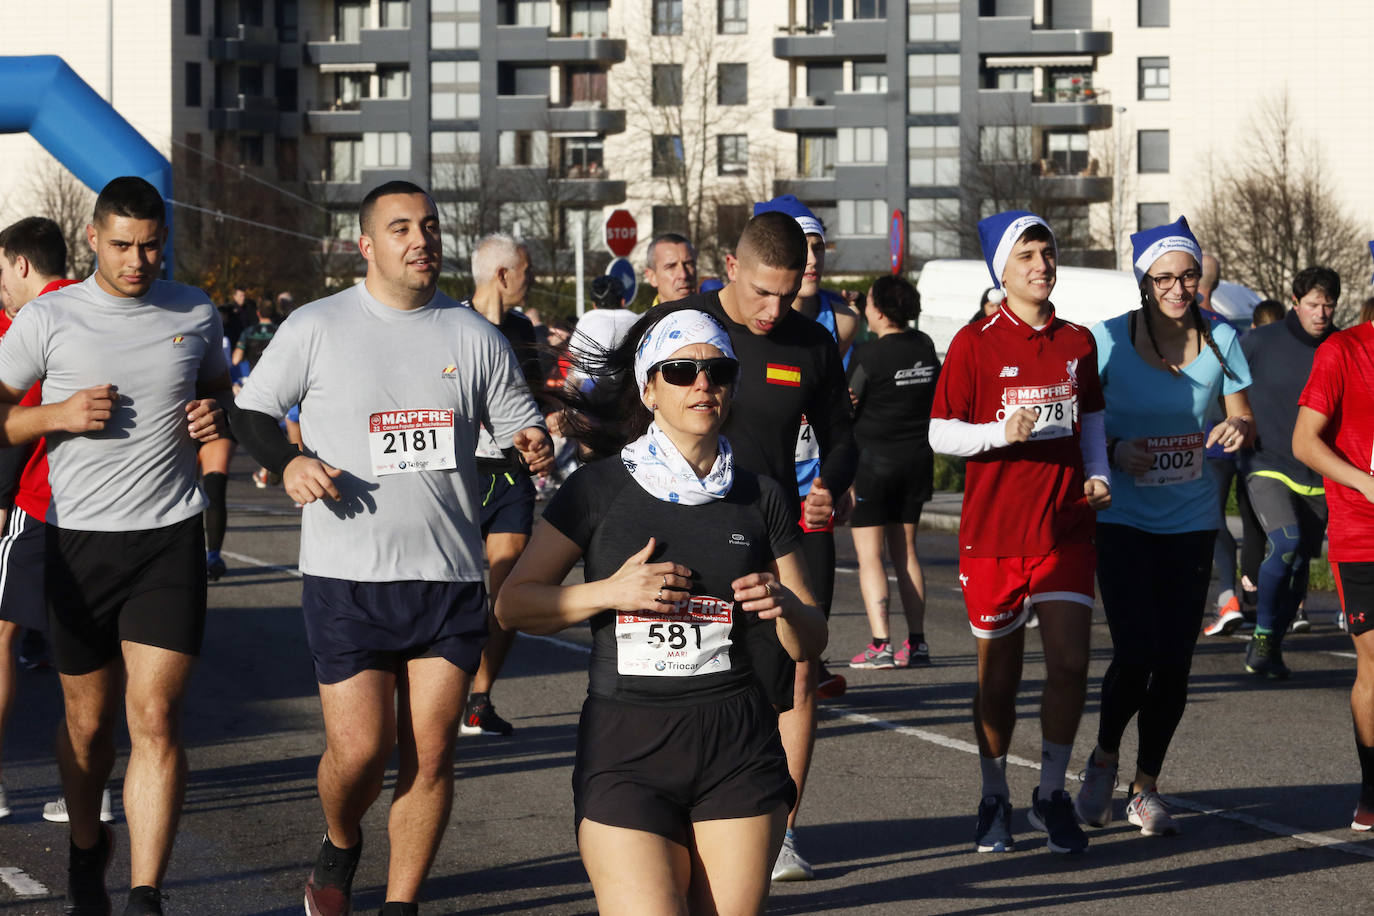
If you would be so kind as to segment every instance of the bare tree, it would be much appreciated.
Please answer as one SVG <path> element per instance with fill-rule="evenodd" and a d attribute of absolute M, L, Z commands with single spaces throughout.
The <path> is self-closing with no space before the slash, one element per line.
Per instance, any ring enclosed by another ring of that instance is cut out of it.
<path fill-rule="evenodd" d="M 1130 237 L 1136 221 L 1134 217 L 1138 202 L 1135 165 L 1136 149 L 1135 134 L 1118 123 L 1112 131 L 1096 132 L 1096 152 L 1100 161 L 1108 164 L 1107 173 L 1113 177 L 1112 199 L 1106 209 L 1104 230 L 1098 234 L 1109 241 L 1118 269 L 1129 269 Z M 1116 111 L 1119 118 L 1126 109 L 1120 106 Z M 1124 256 L 1126 263 L 1121 263 Z"/>
<path fill-rule="evenodd" d="M 87 241 L 85 230 L 90 221 L 96 195 L 53 157 L 45 154 L 39 164 L 30 171 L 25 181 L 25 194 L 31 215 L 43 216 L 53 220 L 60 227 L 68 252 L 67 272 L 69 276 L 81 278 L 89 275 L 94 267 L 94 256 Z"/>
<path fill-rule="evenodd" d="M 1286 299 L 1294 275 L 1307 266 L 1322 265 L 1336 269 L 1349 289 L 1365 287 L 1367 267 L 1365 237 L 1330 184 L 1319 148 L 1305 137 L 1286 92 L 1261 104 L 1247 135 L 1252 142 L 1227 147 L 1238 154 L 1208 168 L 1197 223 L 1198 234 L 1205 249 L 1219 257 L 1224 275 L 1272 298 Z"/>

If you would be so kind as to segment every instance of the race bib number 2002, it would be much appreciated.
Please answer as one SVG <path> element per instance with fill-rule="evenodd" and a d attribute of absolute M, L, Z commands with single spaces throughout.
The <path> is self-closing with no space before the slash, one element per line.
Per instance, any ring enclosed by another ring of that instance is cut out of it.
<path fill-rule="evenodd" d="M 1201 477 L 1204 458 L 1204 438 L 1201 431 L 1177 436 L 1149 437 L 1145 438 L 1145 446 L 1152 459 L 1150 470 L 1136 479 L 1136 486 L 1166 486 L 1193 481 Z"/>
<path fill-rule="evenodd" d="M 373 413 L 369 418 L 368 441 L 374 476 L 427 471 L 452 470 L 456 468 L 456 454 L 454 432 L 454 411 L 445 409 L 413 409 Z"/>
<path fill-rule="evenodd" d="M 732 603 L 707 596 L 694 596 L 680 602 L 664 613 L 647 612 L 617 614 L 616 626 L 617 668 L 620 675 L 682 677 L 721 672 L 730 669 L 729 649 L 731 645 Z"/>

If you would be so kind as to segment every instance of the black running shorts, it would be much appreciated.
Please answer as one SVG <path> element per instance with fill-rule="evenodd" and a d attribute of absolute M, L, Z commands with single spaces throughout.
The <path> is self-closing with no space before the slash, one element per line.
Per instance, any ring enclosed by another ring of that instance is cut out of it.
<path fill-rule="evenodd" d="M 46 558 L 45 585 L 52 655 L 61 674 L 84 675 L 104 667 L 120 655 L 121 640 L 154 646 L 193 656 L 200 653 L 206 614 L 206 566 L 202 515 L 198 514 L 181 522 L 161 528 L 121 532 L 90 532 L 45 525 Z"/>
<path fill-rule="evenodd" d="M 594 697 L 585 700 L 579 725 L 577 758 L 573 774 L 575 830 L 585 817 L 605 825 L 647 831 L 688 847 L 693 822 L 764 815 L 793 806 L 796 794 L 779 736 L 777 715 L 756 686 L 726 699 L 692 706 L 637 705 Z"/>
<path fill-rule="evenodd" d="M 424 581 L 362 582 L 304 575 L 302 593 L 303 616 L 318 683 L 337 684 L 365 670 L 381 670 L 399 673 L 403 665 L 412 658 L 441 657 L 471 675 L 476 673 L 488 635 L 486 591 L 482 582 L 428 582 Z"/>
<path fill-rule="evenodd" d="M 1330 564 L 1340 600 L 1342 612 L 1345 616 L 1349 633 L 1355 637 L 1374 628 L 1374 562 L 1343 562 L 1331 561 Z"/>
<path fill-rule="evenodd" d="M 913 450 L 911 454 L 900 457 L 876 454 L 870 451 L 862 451 L 854 479 L 855 506 L 850 519 L 850 528 L 878 526 L 891 523 L 918 524 L 924 503 L 931 499 L 933 487 L 933 458 L 928 451 Z"/>
<path fill-rule="evenodd" d="M 4 536 L 0 538 L 0 620 L 8 621 L 30 629 L 47 631 L 47 613 L 44 598 L 44 577 L 46 542 L 44 523 L 15 505 L 10 509 Z"/>
<path fill-rule="evenodd" d="M 522 471 L 503 472 L 483 473 L 479 476 L 482 500 L 480 515 L 480 530 L 483 538 L 495 533 L 507 533 L 522 534 L 527 537 L 531 534 L 536 500 L 535 487 L 527 474 Z"/>

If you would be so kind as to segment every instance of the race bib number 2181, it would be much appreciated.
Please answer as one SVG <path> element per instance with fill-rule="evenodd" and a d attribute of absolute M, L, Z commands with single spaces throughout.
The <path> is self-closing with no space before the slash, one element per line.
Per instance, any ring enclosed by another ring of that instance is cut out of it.
<path fill-rule="evenodd" d="M 442 409 L 418 409 L 377 412 L 369 417 L 368 439 L 373 471 L 376 476 L 427 471 L 451 470 L 456 468 L 456 455 L 454 433 L 454 411 Z"/>

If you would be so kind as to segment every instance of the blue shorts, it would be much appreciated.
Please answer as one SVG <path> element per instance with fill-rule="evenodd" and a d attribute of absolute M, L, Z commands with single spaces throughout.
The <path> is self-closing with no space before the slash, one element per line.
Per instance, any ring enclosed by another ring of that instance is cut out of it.
<path fill-rule="evenodd" d="M 367 669 L 399 673 L 405 663 L 414 658 L 441 657 L 471 675 L 476 673 L 488 635 L 486 588 L 481 582 L 363 582 L 305 575 L 303 579 L 302 610 L 318 683 L 337 684 Z"/>
<path fill-rule="evenodd" d="M 47 616 L 44 585 L 46 545 L 45 523 L 15 506 L 10 511 L 4 534 L 0 539 L 0 620 L 9 621 L 30 629 L 47 631 Z"/>
<path fill-rule="evenodd" d="M 527 537 L 531 534 L 536 500 L 536 491 L 528 475 L 522 471 L 483 473 L 478 477 L 482 500 L 480 515 L 480 528 L 483 538 L 495 533 L 507 533 L 522 534 Z"/>

